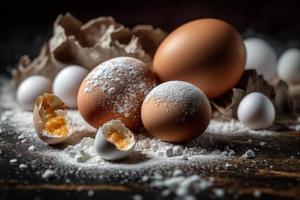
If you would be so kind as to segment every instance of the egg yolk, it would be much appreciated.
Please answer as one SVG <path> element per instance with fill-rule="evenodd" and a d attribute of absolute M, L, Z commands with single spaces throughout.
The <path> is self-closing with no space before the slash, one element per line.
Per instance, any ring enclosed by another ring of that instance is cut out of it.
<path fill-rule="evenodd" d="M 130 141 L 128 137 L 124 136 L 125 135 L 121 133 L 121 132 L 117 130 L 112 129 L 107 133 L 106 138 L 107 140 L 112 143 L 117 147 L 117 149 L 121 150 L 125 150 L 128 145 L 129 145 Z"/>
<path fill-rule="evenodd" d="M 44 124 L 45 130 L 48 134 L 62 137 L 67 135 L 68 133 L 68 125 L 66 120 L 64 116 L 60 116 L 55 113 L 55 110 L 58 109 L 64 109 L 64 106 L 57 107 L 53 108 L 54 107 L 50 106 L 50 102 L 53 101 L 53 97 L 51 96 L 47 96 L 47 98 L 45 98 L 42 104 L 43 107 L 46 113 L 45 122 Z"/>
<path fill-rule="evenodd" d="M 68 129 L 64 118 L 63 116 L 58 116 L 51 118 L 47 120 L 45 124 L 45 128 L 47 132 L 52 134 L 55 135 L 60 136 L 64 136 L 68 133 Z"/>

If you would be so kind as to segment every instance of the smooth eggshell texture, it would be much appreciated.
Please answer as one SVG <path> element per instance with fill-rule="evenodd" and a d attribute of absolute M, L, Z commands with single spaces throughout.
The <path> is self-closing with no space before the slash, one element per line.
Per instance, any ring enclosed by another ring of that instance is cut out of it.
<path fill-rule="evenodd" d="M 208 98 L 195 86 L 186 82 L 180 81 L 170 81 L 162 84 L 153 89 L 147 96 L 144 101 L 142 107 L 142 121 L 147 131 L 154 136 L 164 141 L 173 142 L 183 142 L 194 139 L 202 134 L 206 129 L 210 121 L 211 113 L 211 109 Z"/>
<path fill-rule="evenodd" d="M 244 41 L 246 49 L 247 55 L 246 65 L 246 69 L 254 69 L 258 72 L 256 73 L 263 75 L 263 76 L 267 81 L 272 82 L 272 78 L 273 80 L 276 76 L 276 74 L 277 58 L 276 53 L 272 46 L 264 40 L 259 38 L 249 38 Z"/>
<path fill-rule="evenodd" d="M 238 114 L 238 119 L 244 124 L 249 127 L 253 129 L 260 129 L 267 128 L 272 125 L 273 122 L 275 118 L 275 109 L 271 101 L 268 97 L 261 93 L 257 92 L 253 92 L 245 96 L 241 101 L 238 107 L 237 116 Z"/>
<path fill-rule="evenodd" d="M 280 57 L 278 61 L 278 66 L 277 70 L 279 78 L 290 84 L 299 84 L 300 82 L 300 50 L 295 48 L 291 49 L 289 49 L 284 52 Z"/>
<path fill-rule="evenodd" d="M 18 104 L 25 110 L 32 111 L 34 108 L 35 102 L 37 97 L 45 93 L 53 91 L 52 90 L 52 81 L 49 79 L 43 76 L 38 75 L 34 75 L 27 78 L 23 81 L 22 81 L 17 90 L 16 96 Z"/>
<path fill-rule="evenodd" d="M 215 19 L 200 19 L 184 24 L 171 33 L 160 45 L 155 55 L 153 65 L 155 70 L 161 81 L 179 80 L 186 81 L 195 85 L 198 87 L 211 99 L 222 95 L 232 88 L 240 79 L 244 71 L 246 56 L 244 44 L 240 34 L 229 24 L 221 20 Z"/>
<path fill-rule="evenodd" d="M 86 76 L 89 72 L 88 70 L 82 67 L 74 65 L 72 65 L 65 68 L 58 73 L 55 78 L 53 84 L 53 93 L 57 96 L 70 108 L 76 108 L 77 106 L 77 97 L 80 85 Z"/>
<path fill-rule="evenodd" d="M 137 59 L 128 57 L 118 57 L 109 60 L 101 64 L 90 72 L 81 85 L 78 95 L 78 108 L 85 121 L 97 129 L 106 122 L 115 119 L 119 119 L 127 127 L 132 130 L 139 128 L 142 124 L 140 114 L 141 107 L 143 100 L 150 90 L 157 85 L 157 80 L 150 67 L 143 62 Z"/>

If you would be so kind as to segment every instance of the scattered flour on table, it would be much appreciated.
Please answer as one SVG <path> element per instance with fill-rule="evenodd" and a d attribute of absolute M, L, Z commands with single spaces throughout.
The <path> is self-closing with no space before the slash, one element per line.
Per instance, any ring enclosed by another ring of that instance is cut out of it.
<path fill-rule="evenodd" d="M 255 158 L 255 152 L 252 150 L 250 149 L 246 151 L 241 157 L 242 158 L 248 159 L 252 159 Z"/>
<path fill-rule="evenodd" d="M 17 163 L 18 160 L 16 159 L 11 159 L 9 162 L 12 164 Z"/>
<path fill-rule="evenodd" d="M 67 173 L 77 173 L 80 177 L 80 172 L 84 171 L 93 173 L 97 172 L 96 177 L 100 179 L 106 176 L 110 179 L 119 174 L 123 177 L 124 183 L 131 178 L 140 179 L 140 181 L 150 183 L 150 187 L 159 188 L 162 196 L 174 195 L 178 199 L 196 199 L 196 195 L 202 191 L 212 187 L 214 180 L 209 178 L 204 178 L 192 173 L 196 169 L 216 163 L 224 163 L 225 168 L 233 166 L 227 162 L 235 156 L 235 152 L 228 147 L 223 150 L 214 149 L 210 150 L 205 148 L 206 143 L 213 143 L 215 139 L 221 136 L 238 136 L 250 134 L 261 137 L 278 133 L 267 130 L 254 131 L 235 120 L 224 122 L 212 120 L 205 133 L 196 139 L 183 145 L 166 143 L 156 139 L 147 137 L 141 133 L 136 136 L 136 145 L 134 153 L 125 160 L 118 162 L 108 162 L 100 158 L 94 148 L 94 138 L 90 137 L 85 137 L 77 144 L 68 146 L 63 149 L 58 149 L 47 146 L 37 137 L 32 124 L 32 113 L 24 111 L 18 109 L 11 91 L 5 87 L 1 87 L 1 93 L 0 98 L 2 111 L 0 119 L 0 134 L 6 134 L 10 137 L 13 137 L 28 148 L 30 154 L 39 155 L 44 159 L 55 160 L 59 166 L 70 166 L 72 170 L 62 172 L 54 166 L 48 166 L 45 171 L 40 172 L 40 176 L 47 180 L 58 177 Z M 72 124 L 72 131 L 78 135 L 93 134 L 97 131 L 85 123 L 78 112 L 70 109 L 69 114 Z M 9 164 L 16 165 L 21 169 L 25 170 L 29 163 L 18 163 L 18 159 L 12 157 Z M 223 196 L 225 191 L 217 188 L 213 188 L 213 193 L 218 199 Z M 255 153 L 250 149 L 241 157 L 250 158 L 255 157 Z M 254 197 L 260 196 L 260 192 L 255 192 Z M 88 196 L 93 196 L 93 191 L 89 191 Z M 134 199 L 139 199 L 140 195 L 136 194 Z"/>
<path fill-rule="evenodd" d="M 136 135 L 136 144 L 135 151 L 125 162 L 117 163 L 111 163 L 104 160 L 96 153 L 94 146 L 94 138 L 90 137 L 83 137 L 79 143 L 74 145 L 70 145 L 63 149 L 49 148 L 40 152 L 39 147 L 46 145 L 38 139 L 32 124 L 32 113 L 16 109 L 6 111 L 2 113 L 1 119 L 13 127 L 16 133 L 12 133 L 14 137 L 18 138 L 20 142 L 26 141 L 27 147 L 31 153 L 41 154 L 46 157 L 54 157 L 65 165 L 76 165 L 82 167 L 92 167 L 112 169 L 112 170 L 120 168 L 125 169 L 136 169 L 146 167 L 150 168 L 154 165 L 171 165 L 183 163 L 187 161 L 194 162 L 212 162 L 224 159 L 225 160 L 235 155 L 235 152 L 229 149 L 222 151 L 216 149 L 211 151 L 203 148 L 203 144 L 213 142 L 212 137 L 220 135 L 230 135 L 253 134 L 260 135 L 277 134 L 274 132 L 265 130 L 261 131 L 255 131 L 249 129 L 237 121 L 233 120 L 229 122 L 223 122 L 212 120 L 209 126 L 204 134 L 196 139 L 183 145 L 164 142 L 154 138 L 149 138 L 142 134 Z M 73 126 L 72 131 L 77 134 L 95 133 L 96 130 L 85 123 L 81 117 L 78 111 L 70 110 L 69 115 Z"/>
<path fill-rule="evenodd" d="M 28 166 L 27 165 L 22 163 L 22 164 L 19 165 L 19 168 L 22 169 L 26 169 Z"/>
<path fill-rule="evenodd" d="M 45 171 L 44 172 L 41 177 L 45 179 L 49 179 L 53 178 L 57 176 L 56 171 L 49 169 L 48 169 Z"/>

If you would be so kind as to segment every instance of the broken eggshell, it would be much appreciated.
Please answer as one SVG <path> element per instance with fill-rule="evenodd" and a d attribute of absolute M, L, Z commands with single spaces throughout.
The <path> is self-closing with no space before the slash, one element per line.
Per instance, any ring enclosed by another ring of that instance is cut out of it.
<path fill-rule="evenodd" d="M 51 145 L 58 144 L 63 142 L 70 136 L 71 130 L 71 125 L 69 120 L 67 116 L 67 107 L 64 102 L 61 101 L 58 97 L 53 94 L 46 93 L 41 96 L 37 97 L 33 113 L 33 121 L 34 127 L 39 138 L 46 143 Z"/>
<path fill-rule="evenodd" d="M 95 145 L 96 151 L 102 158 L 106 160 L 113 161 L 123 159 L 127 157 L 133 151 L 135 144 L 134 134 L 127 128 L 125 126 L 120 120 L 112 120 L 108 122 L 107 122 L 100 128 L 99 129 L 95 138 Z"/>

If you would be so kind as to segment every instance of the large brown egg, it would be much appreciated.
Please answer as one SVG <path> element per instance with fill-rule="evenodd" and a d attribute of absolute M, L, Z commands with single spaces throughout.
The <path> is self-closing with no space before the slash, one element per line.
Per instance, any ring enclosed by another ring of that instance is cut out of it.
<path fill-rule="evenodd" d="M 128 57 L 117 57 L 109 60 L 101 64 L 91 71 L 82 83 L 78 93 L 78 109 L 85 121 L 97 129 L 106 122 L 115 119 L 119 119 L 131 130 L 135 129 L 141 126 L 141 120 L 140 113 L 143 100 L 149 91 L 156 86 L 157 82 L 156 78 L 152 72 L 150 67 L 143 62 L 137 59 Z"/>
<path fill-rule="evenodd" d="M 246 58 L 244 43 L 239 33 L 229 24 L 221 20 L 215 19 L 202 19 L 198 20 L 192 21 L 181 26 L 174 31 L 162 42 L 157 51 L 154 58 L 154 69 L 161 81 L 177 80 L 181 80 L 189 82 L 197 86 L 211 99 L 220 96 L 232 88 L 239 80 L 243 74 Z"/>
<path fill-rule="evenodd" d="M 211 113 L 211 108 L 208 99 L 202 91 L 201 91 L 195 86 L 189 83 L 181 81 L 169 81 L 155 87 L 146 97 L 143 103 L 141 113 L 143 124 L 147 131 L 154 136 L 162 140 L 170 142 L 184 142 L 195 138 L 201 135 L 206 129 L 210 121 Z"/>

